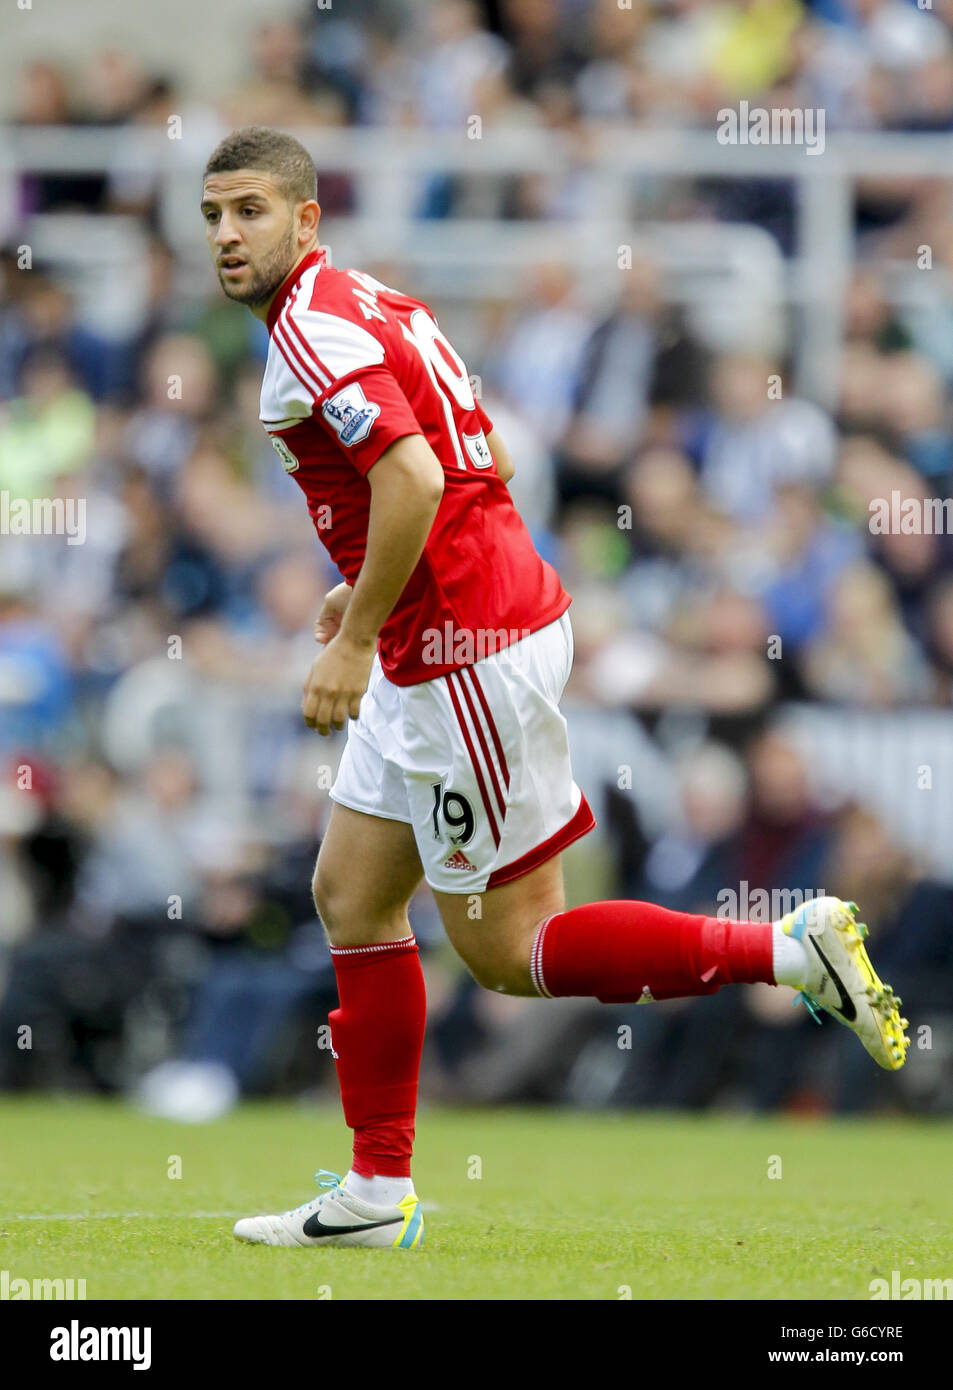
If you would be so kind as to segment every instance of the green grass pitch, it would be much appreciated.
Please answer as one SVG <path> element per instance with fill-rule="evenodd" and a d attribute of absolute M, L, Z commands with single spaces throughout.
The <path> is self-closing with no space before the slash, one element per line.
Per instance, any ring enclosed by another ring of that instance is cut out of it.
<path fill-rule="evenodd" d="M 419 1252 L 264 1248 L 241 1245 L 230 1234 L 235 1217 L 297 1205 L 318 1190 L 311 1177 L 317 1167 L 346 1171 L 349 1137 L 337 1110 L 274 1102 L 248 1104 L 211 1126 L 179 1125 L 144 1117 L 119 1102 L 42 1097 L 0 1098 L 0 1266 L 13 1278 L 86 1278 L 87 1299 L 608 1299 L 702 1298 L 867 1300 L 873 1277 L 948 1277 L 953 1246 L 953 1191 L 948 1181 L 953 1125 L 944 1122 L 811 1120 L 511 1109 L 424 1109 L 419 1116 L 415 1179 L 426 1212 L 426 1242 Z"/>

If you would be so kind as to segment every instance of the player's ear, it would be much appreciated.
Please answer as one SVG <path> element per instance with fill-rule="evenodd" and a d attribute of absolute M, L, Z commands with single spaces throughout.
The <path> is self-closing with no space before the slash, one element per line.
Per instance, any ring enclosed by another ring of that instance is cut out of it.
<path fill-rule="evenodd" d="M 309 240 L 316 234 L 321 215 L 321 209 L 316 200 L 308 200 L 298 205 L 297 209 L 299 232 L 304 240 Z"/>

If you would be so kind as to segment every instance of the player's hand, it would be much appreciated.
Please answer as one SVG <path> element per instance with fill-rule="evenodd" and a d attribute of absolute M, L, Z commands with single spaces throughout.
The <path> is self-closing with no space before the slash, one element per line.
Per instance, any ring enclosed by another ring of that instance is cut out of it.
<path fill-rule="evenodd" d="M 319 643 L 327 644 L 338 632 L 352 592 L 351 584 L 342 582 L 325 595 L 322 607 L 315 624 L 315 638 Z"/>
<path fill-rule="evenodd" d="M 328 642 L 313 663 L 305 684 L 302 708 L 305 723 L 323 735 L 329 734 L 332 727 L 338 730 L 344 729 L 347 716 L 356 719 L 359 715 L 361 698 L 366 690 L 377 644 L 359 644 L 340 634 Z"/>

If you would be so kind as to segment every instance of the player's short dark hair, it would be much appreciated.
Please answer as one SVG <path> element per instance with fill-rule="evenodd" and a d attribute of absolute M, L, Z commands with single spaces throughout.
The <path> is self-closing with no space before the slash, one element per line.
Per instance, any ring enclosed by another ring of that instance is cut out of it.
<path fill-rule="evenodd" d="M 304 146 L 294 137 L 273 128 L 252 126 L 235 130 L 219 143 L 207 163 L 203 178 L 213 174 L 251 169 L 268 174 L 280 188 L 288 202 L 292 204 L 317 199 L 317 176 L 313 162 Z"/>

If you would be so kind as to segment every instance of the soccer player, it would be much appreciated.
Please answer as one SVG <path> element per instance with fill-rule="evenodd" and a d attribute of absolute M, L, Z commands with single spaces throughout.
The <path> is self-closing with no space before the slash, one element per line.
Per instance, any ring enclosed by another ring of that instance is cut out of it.
<path fill-rule="evenodd" d="M 423 876 L 432 888 L 448 937 L 478 982 L 492 990 L 529 997 L 592 996 L 603 1002 L 646 1001 L 713 993 L 724 985 L 763 982 L 795 986 L 815 1016 L 821 1008 L 851 1028 L 881 1067 L 898 1070 L 909 1045 L 892 991 L 878 980 L 865 950 L 854 904 L 818 898 L 775 923 L 738 922 L 671 911 L 640 901 L 606 901 L 565 909 L 560 854 L 596 823 L 571 770 L 566 724 L 557 707 L 573 663 L 570 601 L 554 569 L 539 557 L 507 491 L 514 468 L 503 441 L 472 392 L 467 368 L 426 305 L 356 269 L 333 268 L 318 241 L 317 173 L 303 145 L 280 131 L 252 127 L 231 133 L 214 151 L 205 169 L 202 207 L 208 243 L 223 291 L 267 324 L 270 341 L 261 394 L 261 420 L 284 467 L 301 487 L 317 531 L 345 581 L 326 594 L 315 629 L 322 648 L 304 684 L 303 719 L 321 734 L 349 729 L 313 882 L 314 902 L 328 934 L 340 997 L 329 1021 L 346 1122 L 353 1132 L 353 1157 L 346 1177 L 319 1170 L 320 1194 L 293 1211 L 238 1220 L 233 1233 L 242 1240 L 275 1245 L 350 1245 L 419 1249 L 425 1225 L 411 1175 L 419 1065 L 425 1026 L 425 984 L 406 908 Z"/>

